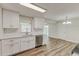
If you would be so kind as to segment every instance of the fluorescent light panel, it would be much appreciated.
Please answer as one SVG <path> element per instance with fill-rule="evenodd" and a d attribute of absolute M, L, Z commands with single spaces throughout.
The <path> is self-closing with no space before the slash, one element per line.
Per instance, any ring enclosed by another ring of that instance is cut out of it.
<path fill-rule="evenodd" d="M 46 12 L 46 10 L 44 9 L 34 5 L 30 3 L 21 3 L 19 4 L 29 8 L 33 9 L 42 13 Z"/>

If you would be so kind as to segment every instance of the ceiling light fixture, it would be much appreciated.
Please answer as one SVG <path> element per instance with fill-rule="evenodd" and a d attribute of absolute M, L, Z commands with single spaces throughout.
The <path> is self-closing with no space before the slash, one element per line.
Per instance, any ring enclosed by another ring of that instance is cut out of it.
<path fill-rule="evenodd" d="M 71 24 L 73 23 L 69 20 L 68 19 L 67 15 L 65 21 L 61 24 Z"/>
<path fill-rule="evenodd" d="M 35 5 L 30 3 L 21 3 L 19 4 L 29 8 L 33 9 L 42 13 L 45 13 L 46 11 L 46 10 Z"/>

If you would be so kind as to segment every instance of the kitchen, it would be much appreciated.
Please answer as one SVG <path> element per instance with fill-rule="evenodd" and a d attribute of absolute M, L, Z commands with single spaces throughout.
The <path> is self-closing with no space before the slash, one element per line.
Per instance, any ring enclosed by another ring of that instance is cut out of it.
<path fill-rule="evenodd" d="M 63 25 L 61 20 L 60 21 L 54 20 L 49 19 L 51 18 L 56 19 L 64 19 L 68 20 L 69 18 L 65 16 L 57 18 L 58 17 L 54 18 L 54 16 L 52 16 L 54 12 L 57 12 L 59 10 L 68 11 L 68 6 L 72 7 L 71 6 L 71 5 L 74 6 L 74 4 L 64 4 L 65 7 L 66 5 L 67 10 L 63 10 L 64 6 L 62 9 L 62 4 L 44 4 L 36 3 L 36 5 L 42 6 L 47 8 L 41 11 L 43 12 L 39 12 L 35 10 L 31 9 L 27 7 L 24 6 L 26 6 L 26 2 L 25 4 L 17 3 L 2 3 L 4 4 L 0 4 L 0 56 L 11 56 L 16 55 L 16 56 L 27 51 L 28 52 L 31 53 L 29 52 L 33 50 L 31 49 L 35 49 L 33 51 L 37 51 L 38 49 L 38 55 L 44 55 L 48 56 L 48 52 L 50 56 L 51 55 L 61 55 L 61 54 L 57 53 L 61 50 L 64 49 L 62 53 L 62 55 L 66 55 L 64 54 L 70 55 L 72 54 L 72 50 L 77 46 L 79 42 L 78 38 L 79 38 L 77 34 L 76 36 L 74 35 L 78 33 L 78 19 L 77 17 L 72 19 L 72 23 L 73 23 L 72 25 L 70 21 L 68 25 L 64 25 L 65 23 L 63 20 L 64 24 Z M 59 7 L 60 5 L 60 8 L 58 9 L 54 9 L 56 10 L 52 11 L 53 10 L 54 6 L 55 7 Z M 49 15 L 50 11 L 52 12 L 52 15 L 50 17 Z M 49 13 L 44 12 L 47 10 L 49 10 Z M 67 54 L 64 50 L 66 49 L 68 51 Z M 60 11 L 58 15 L 57 13 L 57 17 L 59 15 L 61 15 Z M 50 8 L 48 7 L 51 5 L 53 6 L 53 8 L 51 6 Z M 50 55 L 49 51 L 50 52 L 53 51 Z M 37 54 L 36 52 L 32 52 L 35 53 L 36 56 Z M 40 54 L 39 54 L 40 52 L 45 52 Z M 78 6 L 78 5 L 75 4 L 75 6 Z M 22 55 L 26 56 L 26 54 L 25 54 Z M 54 51 L 52 50 L 56 50 L 56 52 Z M 76 19 L 76 21 L 73 20 Z M 52 40 L 53 38 L 53 41 L 50 41 Z M 28 56 L 29 54 L 27 53 L 27 54 Z M 28 5 L 31 3 L 27 4 Z M 67 28 L 68 30 L 65 29 Z M 73 7 L 75 8 L 77 7 Z M 42 7 L 41 9 L 43 9 Z M 53 9 L 52 10 L 51 9 L 52 8 Z M 71 31 L 72 29 L 72 33 Z M 71 36 L 72 34 L 72 38 Z M 51 40 L 49 40 L 50 38 Z M 63 53 L 64 51 L 65 53 Z M 71 8 L 70 9 L 71 11 Z M 75 39 L 77 40 L 74 40 Z"/>
<path fill-rule="evenodd" d="M 6 9 L 6 6 L 5 5 L 9 6 L 8 5 L 10 4 L 3 4 L 1 8 L 0 9 L 0 48 L 1 46 L 0 51 L 0 55 L 4 55 L 2 56 L 8 55 L 12 55 L 26 50 L 34 48 L 41 45 L 45 44 L 43 38 L 43 27 L 46 23 L 46 20 L 42 18 L 36 17 L 38 18 L 33 17 L 25 16 L 16 11 L 10 10 L 11 9 Z M 17 8 L 16 5 L 15 7 Z M 14 3 L 13 5 L 15 5 Z M 39 38 L 40 37 L 42 38 Z"/>

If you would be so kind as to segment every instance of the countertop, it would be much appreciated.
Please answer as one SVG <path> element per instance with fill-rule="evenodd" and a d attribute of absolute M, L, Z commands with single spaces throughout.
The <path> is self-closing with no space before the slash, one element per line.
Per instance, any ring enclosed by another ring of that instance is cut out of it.
<path fill-rule="evenodd" d="M 34 35 L 23 35 L 19 36 L 12 36 L 6 37 L 8 36 L 0 37 L 0 40 L 7 39 L 18 38 L 27 37 L 32 36 L 36 36 Z"/>

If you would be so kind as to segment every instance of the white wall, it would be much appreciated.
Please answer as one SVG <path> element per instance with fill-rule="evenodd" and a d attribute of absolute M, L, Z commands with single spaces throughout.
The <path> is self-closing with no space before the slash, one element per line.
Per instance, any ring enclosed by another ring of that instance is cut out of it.
<path fill-rule="evenodd" d="M 56 24 L 54 23 L 49 23 L 49 36 L 51 37 L 55 37 L 56 35 Z"/>
<path fill-rule="evenodd" d="M 47 20 L 47 21 L 49 28 L 49 37 L 56 37 L 57 26 L 56 21 L 52 20 Z"/>
<path fill-rule="evenodd" d="M 65 25 L 61 23 L 63 22 L 59 22 L 57 26 L 58 26 L 57 29 L 58 27 L 57 32 L 57 37 L 60 38 L 64 39 L 65 40 L 79 43 L 79 18 L 75 18 L 71 19 L 72 24 Z"/>

